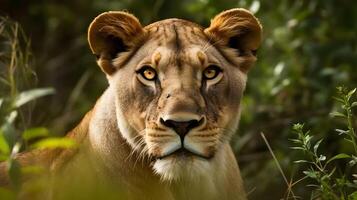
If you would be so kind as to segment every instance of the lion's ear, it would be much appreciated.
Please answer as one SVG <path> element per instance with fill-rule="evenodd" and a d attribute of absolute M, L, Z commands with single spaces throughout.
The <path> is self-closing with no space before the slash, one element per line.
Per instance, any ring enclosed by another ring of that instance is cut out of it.
<path fill-rule="evenodd" d="M 261 42 L 262 36 L 262 27 L 260 23 L 256 17 L 252 13 L 247 10 L 240 8 L 236 8 L 221 12 L 211 20 L 210 27 L 206 28 L 204 31 L 207 36 L 212 39 L 217 43 L 222 44 L 231 48 L 238 49 L 240 53 L 247 54 L 247 53 L 255 55 L 255 53 L 259 46 Z"/>
<path fill-rule="evenodd" d="M 98 60 L 98 64 L 106 74 L 112 74 L 115 70 L 114 66 L 112 66 L 112 59 L 116 58 L 118 53 L 124 52 L 129 50 L 137 44 L 144 34 L 144 31 L 138 19 L 134 16 L 126 12 L 114 11 L 109 11 L 101 14 L 94 19 L 90 25 L 88 31 L 88 41 L 91 49 L 93 53 L 97 56 Z"/>

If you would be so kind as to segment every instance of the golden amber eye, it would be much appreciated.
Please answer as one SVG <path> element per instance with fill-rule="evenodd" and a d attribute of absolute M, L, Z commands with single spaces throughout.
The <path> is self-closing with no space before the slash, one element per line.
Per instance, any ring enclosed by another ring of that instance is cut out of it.
<path fill-rule="evenodd" d="M 210 80 L 216 78 L 222 70 L 217 66 L 215 65 L 210 65 L 210 66 L 206 68 L 203 72 L 203 75 L 205 79 Z"/>
<path fill-rule="evenodd" d="M 145 66 L 143 67 L 138 71 L 141 75 L 141 76 L 147 80 L 155 80 L 157 75 L 156 70 L 149 66 Z"/>

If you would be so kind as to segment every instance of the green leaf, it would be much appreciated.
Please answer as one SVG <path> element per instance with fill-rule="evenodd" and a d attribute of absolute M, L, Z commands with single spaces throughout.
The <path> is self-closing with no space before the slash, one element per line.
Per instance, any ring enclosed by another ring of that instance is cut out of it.
<path fill-rule="evenodd" d="M 353 102 L 351 105 L 351 107 L 356 107 L 357 106 L 357 102 Z"/>
<path fill-rule="evenodd" d="M 309 150 L 311 146 L 311 140 L 313 137 L 309 135 L 306 135 L 304 139 L 305 140 L 304 143 Z"/>
<path fill-rule="evenodd" d="M 357 88 L 355 88 L 349 92 L 348 95 L 351 96 L 356 92 Z"/>
<path fill-rule="evenodd" d="M 332 98 L 341 103 L 344 104 L 345 102 L 342 98 L 336 97 L 332 97 Z"/>
<path fill-rule="evenodd" d="M 39 174 L 43 173 L 45 169 L 41 166 L 37 165 L 33 165 L 29 166 L 25 166 L 21 168 L 21 172 L 24 174 Z"/>
<path fill-rule="evenodd" d="M 344 140 L 348 142 L 353 144 L 355 142 L 353 140 L 345 138 L 343 138 Z"/>
<path fill-rule="evenodd" d="M 33 148 L 41 149 L 46 148 L 75 148 L 77 145 L 75 141 L 69 138 L 45 138 L 47 139 L 43 139 L 37 142 L 30 146 Z"/>
<path fill-rule="evenodd" d="M 336 129 L 335 130 L 339 135 L 346 134 L 349 132 L 348 130 Z"/>
<path fill-rule="evenodd" d="M 8 155 L 4 155 L 0 154 L 0 162 L 7 160 L 9 157 Z"/>
<path fill-rule="evenodd" d="M 18 115 L 18 112 L 15 110 L 13 111 L 9 114 L 8 115 L 7 117 L 6 115 L 5 124 L 13 124 Z"/>
<path fill-rule="evenodd" d="M 305 160 L 296 160 L 298 161 L 294 161 L 294 163 L 311 163 L 309 161 Z"/>
<path fill-rule="evenodd" d="M 357 161 L 355 160 L 350 160 L 348 164 L 351 168 L 352 167 L 356 165 Z"/>
<path fill-rule="evenodd" d="M 334 160 L 340 159 L 351 158 L 351 156 L 343 153 L 341 153 L 329 159 L 326 163 L 327 164 Z"/>
<path fill-rule="evenodd" d="M 10 150 L 10 148 L 3 134 L 3 132 L 0 128 L 0 153 L 7 155 L 9 154 Z"/>
<path fill-rule="evenodd" d="M 14 145 L 18 138 L 18 133 L 15 126 L 15 121 L 18 115 L 18 112 L 15 110 L 13 111 L 5 117 L 4 121 L 0 128 L 2 132 L 2 136 L 5 138 L 7 143 L 10 148 Z"/>
<path fill-rule="evenodd" d="M 323 140 L 324 139 L 321 139 L 317 142 L 316 143 L 313 148 L 314 149 L 314 153 L 317 154 L 317 149 L 318 151 L 319 146 Z"/>
<path fill-rule="evenodd" d="M 288 139 L 291 141 L 295 143 L 301 143 L 301 141 L 297 139 Z"/>
<path fill-rule="evenodd" d="M 298 124 L 294 124 L 293 127 L 293 129 L 297 131 L 302 130 L 304 126 L 304 124 L 296 123 Z"/>
<path fill-rule="evenodd" d="M 310 170 L 312 171 L 303 171 L 304 174 L 311 178 L 316 179 L 318 176 L 317 172 Z"/>
<path fill-rule="evenodd" d="M 26 91 L 20 93 L 15 100 L 14 105 L 15 108 L 17 108 L 31 101 L 40 97 L 52 94 L 54 94 L 55 90 L 52 88 L 37 88 L 39 89 L 34 89 Z"/>
<path fill-rule="evenodd" d="M 11 153 L 11 154 L 15 154 L 14 155 L 20 152 L 21 146 L 22 146 L 21 142 L 17 141 L 19 142 L 16 142 L 12 148 Z"/>
<path fill-rule="evenodd" d="M 356 92 L 357 88 L 354 89 L 348 92 L 347 97 L 348 101 L 352 96 L 355 92 Z"/>
<path fill-rule="evenodd" d="M 357 200 L 357 191 L 354 192 L 348 196 L 348 200 Z"/>
<path fill-rule="evenodd" d="M 342 113 L 336 111 L 329 114 L 333 117 L 346 117 L 346 115 Z"/>
<path fill-rule="evenodd" d="M 296 145 L 300 145 L 303 144 L 303 141 L 302 141 L 298 139 L 289 139 L 290 141 Z"/>
<path fill-rule="evenodd" d="M 339 86 L 335 88 L 340 92 L 342 92 L 344 88 L 345 87 Z"/>
<path fill-rule="evenodd" d="M 254 12 L 254 14 L 258 12 L 260 7 L 260 2 L 256 0 L 254 1 L 253 1 L 249 9 L 253 14 Z"/>
<path fill-rule="evenodd" d="M 45 137 L 49 135 L 49 133 L 48 129 L 47 129 L 43 127 L 39 127 L 35 128 L 27 129 L 28 130 L 24 131 L 22 135 L 23 139 L 28 141 L 29 140 L 40 137 Z"/>
<path fill-rule="evenodd" d="M 302 147 L 290 147 L 291 149 L 296 150 L 304 150 L 304 148 Z"/>

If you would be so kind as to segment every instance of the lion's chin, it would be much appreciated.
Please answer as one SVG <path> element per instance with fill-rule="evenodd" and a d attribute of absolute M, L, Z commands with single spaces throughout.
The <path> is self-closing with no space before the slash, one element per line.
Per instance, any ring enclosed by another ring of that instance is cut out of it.
<path fill-rule="evenodd" d="M 157 159 L 154 163 L 153 168 L 156 174 L 160 175 L 163 181 L 172 181 L 179 180 L 190 179 L 194 180 L 204 175 L 211 170 L 210 160 L 201 158 L 196 156 L 179 156 L 173 155 L 175 156 L 169 156 L 161 159 Z"/>

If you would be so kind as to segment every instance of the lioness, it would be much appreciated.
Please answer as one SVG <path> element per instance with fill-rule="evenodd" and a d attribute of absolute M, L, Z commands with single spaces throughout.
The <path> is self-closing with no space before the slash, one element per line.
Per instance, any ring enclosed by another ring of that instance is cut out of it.
<path fill-rule="evenodd" d="M 53 173 L 66 177 L 68 170 L 76 168 L 79 157 L 86 157 L 86 167 L 90 166 L 93 173 L 99 180 L 107 180 L 118 185 L 125 193 L 125 199 L 246 199 L 238 165 L 229 143 L 231 137 L 237 129 L 240 115 L 240 102 L 245 88 L 248 70 L 256 59 L 256 51 L 261 42 L 262 27 L 254 15 L 245 9 L 237 8 L 222 12 L 213 18 L 209 27 L 205 29 L 194 23 L 179 19 L 167 19 L 143 27 L 137 18 L 126 12 L 105 12 L 94 19 L 89 28 L 88 39 L 91 50 L 96 55 L 98 64 L 106 75 L 109 86 L 90 112 L 86 115 L 80 124 L 66 136 L 77 141 L 81 146 L 77 149 L 38 150 L 18 155 L 17 159 L 23 165 L 39 163 L 48 168 Z M 0 181 L 4 184 L 9 181 L 4 172 L 6 167 L 3 163 Z"/>

